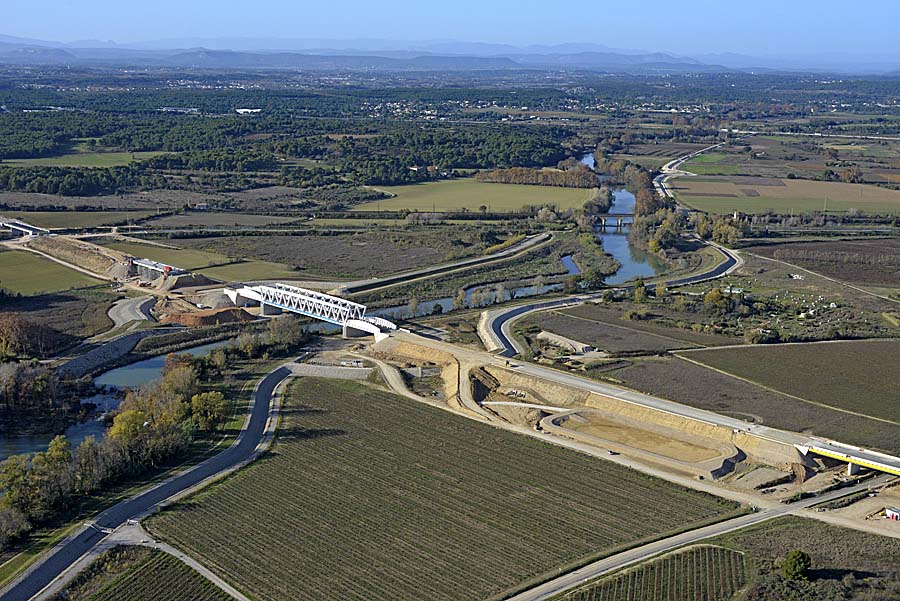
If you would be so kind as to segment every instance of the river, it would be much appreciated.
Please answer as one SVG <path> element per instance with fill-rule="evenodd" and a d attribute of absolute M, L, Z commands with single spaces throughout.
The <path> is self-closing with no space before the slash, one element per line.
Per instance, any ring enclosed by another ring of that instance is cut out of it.
<path fill-rule="evenodd" d="M 614 224 L 605 231 L 599 228 L 596 231 L 605 251 L 616 259 L 621 265 L 620 269 L 614 274 L 606 278 L 605 283 L 612 285 L 619 285 L 635 278 L 647 278 L 661 273 L 665 266 L 657 257 L 634 246 L 630 242 L 627 236 L 629 219 L 623 228 L 617 231 Z M 608 213 L 612 215 L 621 214 L 633 214 L 636 201 L 634 195 L 625 189 L 614 189 L 613 194 L 613 203 Z M 596 166 L 593 153 L 586 153 L 580 161 L 592 169 Z"/>
<path fill-rule="evenodd" d="M 116 388 L 137 387 L 158 379 L 161 375 L 166 355 L 161 355 L 105 372 L 93 380 L 95 385 Z M 0 461 L 14 454 L 28 454 L 46 450 L 53 435 L 45 435 L 23 436 L 0 436 Z M 86 421 L 74 424 L 66 429 L 65 434 L 74 448 L 90 435 L 100 439 L 105 433 L 105 424 L 99 419 L 90 419 Z M 81 402 L 96 404 L 100 413 L 115 409 L 120 401 L 119 395 L 99 395 L 85 399 Z M 225 345 L 230 341 L 221 341 L 187 349 L 180 352 L 198 356 Z"/>

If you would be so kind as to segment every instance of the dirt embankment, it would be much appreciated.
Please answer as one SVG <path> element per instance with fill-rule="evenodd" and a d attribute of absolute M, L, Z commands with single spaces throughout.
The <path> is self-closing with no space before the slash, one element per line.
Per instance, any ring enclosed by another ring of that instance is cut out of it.
<path fill-rule="evenodd" d="M 58 259 L 107 278 L 113 278 L 124 279 L 128 273 L 128 260 L 125 254 L 77 239 L 59 236 L 40 236 L 26 243 L 28 247 L 44 253 Z"/>
<path fill-rule="evenodd" d="M 614 418 L 626 419 L 635 424 L 644 424 L 646 428 L 677 433 L 689 439 L 710 441 L 713 445 L 734 445 L 754 461 L 790 469 L 794 464 L 803 463 L 803 458 L 793 446 L 762 438 L 746 432 L 735 433 L 729 428 L 680 416 L 600 394 L 596 394 L 541 380 L 499 367 L 487 367 L 488 372 L 501 383 L 500 393 L 512 389 L 525 392 L 528 403 L 565 407 L 588 407 Z"/>
<path fill-rule="evenodd" d="M 179 313 L 168 315 L 162 318 L 162 323 L 176 323 L 184 326 L 191 327 L 211 326 L 231 323 L 252 321 L 256 319 L 254 316 L 240 308 L 236 307 L 217 309 L 199 311 L 188 313 Z"/>
<path fill-rule="evenodd" d="M 404 359 L 415 365 L 430 363 L 438 366 L 442 369 L 440 376 L 444 386 L 444 395 L 450 405 L 457 409 L 462 409 L 459 399 L 460 373 L 460 365 L 453 356 L 445 352 L 401 341 L 394 338 L 388 338 L 376 344 L 373 348 L 376 358 L 389 361 Z"/>

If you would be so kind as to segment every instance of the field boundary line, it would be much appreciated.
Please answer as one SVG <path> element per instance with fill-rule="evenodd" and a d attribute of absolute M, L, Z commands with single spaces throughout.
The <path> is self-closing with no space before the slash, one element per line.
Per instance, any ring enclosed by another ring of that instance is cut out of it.
<path fill-rule="evenodd" d="M 865 294 L 871 296 L 897 304 L 900 304 L 900 300 L 898 300 L 873 292 L 864 289 L 842 281 L 802 267 L 786 261 L 755 254 L 750 252 L 742 251 L 749 255 L 760 259 L 778 263 L 794 268 L 846 287 Z"/>
<path fill-rule="evenodd" d="M 566 313 L 557 309 L 550 309 L 548 312 L 586 321 L 603 325 L 607 325 L 611 327 L 652 336 L 685 344 L 693 345 L 698 348 L 693 350 L 702 350 L 721 347 L 714 347 L 702 345 L 698 343 L 694 343 L 661 334 L 646 331 L 635 328 L 630 328 L 627 326 L 596 320 L 586 317 L 579 316 Z M 673 349 L 673 351 L 678 350 L 682 349 Z M 582 305 L 587 304 L 582 302 Z"/>
<path fill-rule="evenodd" d="M 896 426 L 900 426 L 900 422 L 884 418 L 873 416 L 842 408 L 837 407 L 791 394 L 752 380 L 703 363 L 699 361 L 685 357 L 680 353 L 674 352 L 673 355 L 683 360 L 696 365 L 745 382 L 769 391 L 812 405 L 833 410 L 839 412 Z"/>

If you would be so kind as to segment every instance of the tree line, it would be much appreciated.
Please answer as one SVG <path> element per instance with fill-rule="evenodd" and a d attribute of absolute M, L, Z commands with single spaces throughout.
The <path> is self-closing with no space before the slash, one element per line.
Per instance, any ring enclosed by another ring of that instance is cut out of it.
<path fill-rule="evenodd" d="M 210 383 L 221 380 L 224 374 L 239 361 L 263 356 L 274 357 L 286 355 L 308 339 L 298 320 L 291 315 L 270 321 L 267 332 L 260 334 L 243 333 L 230 345 L 202 357 L 172 354 L 167 356 L 161 379 L 153 383 L 128 391 L 120 406 L 111 417 L 111 426 L 102 441 L 90 436 L 74 449 L 64 435 L 55 437 L 45 452 L 11 456 L 0 464 L 0 551 L 35 527 L 67 515 L 91 497 L 111 487 L 149 472 L 165 468 L 173 459 L 183 455 L 197 437 L 220 428 L 230 414 L 231 404 L 220 392 L 210 388 Z"/>
<path fill-rule="evenodd" d="M 598 178 L 588 167 L 582 166 L 567 170 L 552 170 L 536 168 L 520 167 L 483 171 L 476 174 L 475 179 L 482 182 L 533 185 L 574 188 L 593 188 L 598 186 Z"/>

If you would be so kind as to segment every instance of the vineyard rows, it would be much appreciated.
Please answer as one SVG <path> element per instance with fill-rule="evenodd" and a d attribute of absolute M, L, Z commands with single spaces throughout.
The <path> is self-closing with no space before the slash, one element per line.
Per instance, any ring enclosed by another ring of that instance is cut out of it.
<path fill-rule="evenodd" d="M 231 601 L 231 597 L 182 562 L 166 553 L 153 551 L 146 559 L 89 597 L 86 601 L 156 601 L 163 599 L 182 601 Z"/>
<path fill-rule="evenodd" d="M 699 546 L 652 561 L 614 576 L 605 578 L 584 588 L 559 597 L 557 601 L 727 601 L 744 585 L 745 579 L 743 553 L 713 546 Z"/>
<path fill-rule="evenodd" d="M 567 562 L 646 537 L 653 537 L 735 511 L 733 503 L 684 489 L 620 466 L 465 419 L 356 383 L 303 378 L 290 387 L 277 442 L 271 454 L 193 498 L 150 519 L 151 531 L 185 550 L 240 589 L 260 599 L 393 599 L 440 600 L 487 598 Z"/>

